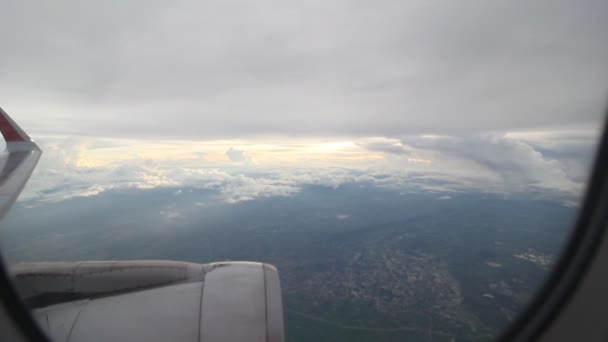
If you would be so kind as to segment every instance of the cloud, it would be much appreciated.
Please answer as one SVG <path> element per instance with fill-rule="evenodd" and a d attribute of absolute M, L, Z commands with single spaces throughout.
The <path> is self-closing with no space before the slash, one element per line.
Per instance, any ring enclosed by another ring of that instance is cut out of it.
<path fill-rule="evenodd" d="M 464 135 L 479 132 L 579 126 L 592 127 L 602 120 L 608 83 L 608 46 L 606 42 L 608 1 L 543 0 L 528 2 L 392 0 L 373 1 L 270 1 L 263 4 L 246 1 L 214 2 L 186 1 L 133 1 L 126 4 L 120 1 L 90 2 L 76 6 L 67 0 L 44 4 L 10 0 L 0 13 L 0 39 L 4 44 L 0 62 L 2 106 L 34 135 L 45 134 L 157 139 L 203 139 L 269 135 L 298 136 L 380 136 L 396 138 L 404 134 Z"/>
<path fill-rule="evenodd" d="M 245 153 L 244 151 L 236 149 L 232 147 L 226 151 L 226 155 L 229 159 L 231 161 L 237 163 L 244 163 L 251 162 L 252 158 Z"/>
<path fill-rule="evenodd" d="M 173 209 L 169 209 L 165 210 L 161 210 L 160 213 L 161 216 L 168 220 L 182 219 L 185 218 L 184 214 L 182 211 Z"/>
<path fill-rule="evenodd" d="M 445 158 L 454 158 L 474 164 L 470 171 L 470 177 L 475 178 L 475 170 L 479 173 L 488 172 L 498 177 L 494 182 L 494 187 L 507 192 L 525 192 L 546 191 L 567 194 L 575 194 L 581 192 L 583 184 L 568 173 L 569 169 L 562 161 L 546 157 L 529 143 L 503 135 L 488 134 L 466 137 L 442 136 L 405 138 L 404 142 L 418 149 L 428 151 L 439 154 Z M 590 158 L 589 150 L 587 154 L 581 154 L 581 159 Z"/>
<path fill-rule="evenodd" d="M 376 152 L 380 152 L 399 155 L 408 155 L 409 153 L 407 147 L 402 144 L 398 139 L 383 139 L 381 140 L 374 140 L 360 143 L 360 146 L 368 150 Z"/>
<path fill-rule="evenodd" d="M 282 179 L 273 175 L 266 177 L 254 177 L 241 174 L 232 174 L 224 170 L 216 169 L 186 169 L 183 174 L 176 177 L 182 179 L 182 186 L 192 186 L 196 188 L 214 190 L 222 194 L 227 203 L 234 203 L 261 198 L 266 198 L 280 196 L 290 196 L 298 192 L 300 189 L 293 181 Z"/>
<path fill-rule="evenodd" d="M 448 200 L 452 199 L 452 197 L 448 195 L 445 195 L 438 198 L 440 200 Z"/>
<path fill-rule="evenodd" d="M 586 182 L 593 157 L 600 132 L 598 128 L 597 130 L 576 130 L 554 131 L 532 131 L 511 133 L 507 133 L 506 137 L 522 141 L 530 145 L 536 150 L 541 153 L 547 158 L 552 159 L 559 160 L 570 179 L 577 182 Z"/>
<path fill-rule="evenodd" d="M 252 159 L 242 149 L 230 148 L 225 153 L 233 157 L 227 161 L 223 153 L 226 149 L 214 147 L 219 153 L 220 161 L 213 161 L 215 154 L 204 160 L 188 153 L 176 154 L 171 151 L 185 151 L 187 146 L 210 146 L 214 145 L 191 142 L 171 142 L 164 144 L 157 143 L 155 148 L 164 153 L 149 153 L 149 158 L 130 151 L 142 151 L 149 148 L 149 142 L 129 142 L 130 148 L 126 148 L 126 142 L 114 141 L 107 145 L 102 141 L 66 138 L 44 139 L 40 143 L 44 151 L 41 161 L 20 199 L 30 204 L 59 201 L 78 196 L 93 196 L 109 190 L 170 188 L 175 196 L 185 193 L 187 188 L 207 189 L 216 193 L 226 202 L 233 203 L 264 198 L 293 196 L 307 186 L 321 186 L 335 189 L 347 184 L 371 185 L 404 193 L 413 192 L 433 192 L 444 198 L 451 193 L 469 191 L 548 198 L 574 204 L 582 192 L 585 180 L 579 173 L 588 172 L 588 168 L 574 169 L 569 164 L 576 161 L 581 165 L 589 165 L 592 150 L 561 158 L 564 154 L 555 153 L 547 156 L 538 142 L 534 143 L 514 133 L 465 136 L 425 135 L 406 136 L 399 140 L 377 137 L 366 138 L 332 154 L 325 155 L 313 166 L 307 161 L 328 143 L 322 139 L 318 144 L 290 145 L 251 143 L 247 149 L 257 153 L 264 151 L 279 151 L 286 161 L 296 154 L 303 162 L 290 163 L 268 157 L 257 163 L 242 162 Z M 370 150 L 385 157 L 359 162 L 334 157 L 346 152 L 351 156 L 366 156 Z M 543 137 L 543 146 L 561 146 L 563 143 L 552 142 L 550 136 Z M 394 147 L 408 151 L 406 155 L 393 152 Z"/>

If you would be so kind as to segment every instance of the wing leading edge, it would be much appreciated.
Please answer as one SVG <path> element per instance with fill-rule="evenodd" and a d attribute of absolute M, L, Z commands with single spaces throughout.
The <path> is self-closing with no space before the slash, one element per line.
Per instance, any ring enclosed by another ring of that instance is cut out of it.
<path fill-rule="evenodd" d="M 5 111 L 0 108 L 0 130 L 6 142 L 6 148 L 0 155 L 0 219 L 6 214 L 21 192 L 34 169 L 42 153 L 38 147 L 29 137 L 8 115 Z"/>

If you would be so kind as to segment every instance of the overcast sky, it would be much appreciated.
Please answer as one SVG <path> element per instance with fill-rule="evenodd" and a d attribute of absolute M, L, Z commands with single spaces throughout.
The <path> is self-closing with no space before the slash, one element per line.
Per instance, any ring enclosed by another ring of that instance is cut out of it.
<path fill-rule="evenodd" d="M 587 128 L 596 126 L 602 115 L 608 91 L 607 1 L 486 1 L 419 0 L 409 1 L 54 1 L 45 2 L 4 0 L 0 14 L 0 105 L 34 134 L 90 135 L 103 137 L 189 139 L 228 138 L 265 135 L 335 136 L 373 136 L 396 137 L 413 134 L 466 135 L 473 132 Z"/>
<path fill-rule="evenodd" d="M 45 153 L 22 199 L 49 201 L 95 194 L 115 188 L 184 187 L 192 186 L 216 189 L 229 202 L 295 194 L 305 184 L 336 186 L 345 183 L 370 183 L 403 191 L 484 191 L 505 194 L 534 194 L 574 205 L 584 188 L 608 94 L 607 1 L 524 1 L 451 0 L 377 1 L 60 1 L 37 2 L 4 0 L 0 14 L 0 105 L 39 142 Z"/>

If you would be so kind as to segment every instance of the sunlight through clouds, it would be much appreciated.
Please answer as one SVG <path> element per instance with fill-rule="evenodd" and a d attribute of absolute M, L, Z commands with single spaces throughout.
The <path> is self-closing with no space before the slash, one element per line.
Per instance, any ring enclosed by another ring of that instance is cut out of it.
<path fill-rule="evenodd" d="M 570 138 L 560 142 L 562 135 L 542 135 L 542 145 L 533 141 L 529 134 L 511 132 L 504 134 L 488 134 L 469 137 L 419 135 L 394 139 L 378 137 L 358 138 L 351 140 L 297 139 L 151 142 L 147 141 L 108 139 L 41 137 L 40 143 L 45 152 L 21 200 L 37 202 L 58 201 L 76 196 L 93 196 L 104 191 L 134 188 L 139 189 L 192 187 L 215 191 L 228 203 L 280 196 L 291 196 L 299 192 L 303 185 L 316 185 L 333 188 L 352 183 L 369 184 L 401 191 L 422 191 L 444 193 L 474 191 L 513 195 L 525 194 L 557 200 L 570 205 L 576 202 L 585 182 L 570 165 L 575 162 L 583 166 L 590 161 L 590 154 L 556 158 L 547 150 L 549 145 L 571 144 Z"/>

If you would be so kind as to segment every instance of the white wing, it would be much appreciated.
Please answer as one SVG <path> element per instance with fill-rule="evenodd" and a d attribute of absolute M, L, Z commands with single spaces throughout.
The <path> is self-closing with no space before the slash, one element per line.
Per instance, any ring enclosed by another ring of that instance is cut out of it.
<path fill-rule="evenodd" d="M 10 208 L 15 201 L 25 185 L 36 165 L 41 155 L 41 151 L 38 147 L 8 115 L 0 107 L 0 131 L 6 141 L 6 148 L 0 155 L 0 218 L 2 218 Z"/>
<path fill-rule="evenodd" d="M 33 312 L 40 325 L 55 341 L 79 342 L 84 341 L 196 341 L 215 342 L 258 341 L 279 342 L 284 340 L 282 302 L 278 272 L 274 267 L 266 264 L 247 262 L 235 262 L 200 264 L 169 261 L 89 261 L 85 262 L 50 262 L 17 264 L 12 270 L 16 285 L 25 299 L 34 308 Z"/>

